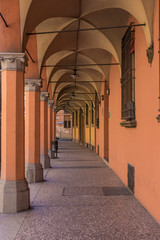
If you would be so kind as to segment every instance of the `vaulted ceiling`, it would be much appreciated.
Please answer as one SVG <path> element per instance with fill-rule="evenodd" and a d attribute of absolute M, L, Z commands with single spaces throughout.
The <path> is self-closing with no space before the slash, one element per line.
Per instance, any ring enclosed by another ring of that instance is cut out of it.
<path fill-rule="evenodd" d="M 148 48 L 152 42 L 152 20 L 154 8 L 154 0 L 135 0 L 133 1 L 123 0 L 62 0 L 19 0 L 21 16 L 21 37 L 23 50 L 25 50 L 29 39 L 34 36 L 30 34 L 36 33 L 39 78 L 45 69 L 46 75 L 47 87 L 51 86 L 52 96 L 56 103 L 58 111 L 66 106 L 66 102 L 74 99 L 73 103 L 75 107 L 81 106 L 84 101 L 89 104 L 94 100 L 94 92 L 100 95 L 101 87 L 101 79 L 109 80 L 110 65 L 106 65 L 114 62 L 121 65 L 121 40 L 126 28 L 117 28 L 119 26 L 128 25 L 133 19 L 135 23 L 142 24 L 146 23 L 143 28 Z M 117 27 L 108 29 L 105 28 L 113 26 Z M 72 109 L 68 106 L 70 110 Z"/>

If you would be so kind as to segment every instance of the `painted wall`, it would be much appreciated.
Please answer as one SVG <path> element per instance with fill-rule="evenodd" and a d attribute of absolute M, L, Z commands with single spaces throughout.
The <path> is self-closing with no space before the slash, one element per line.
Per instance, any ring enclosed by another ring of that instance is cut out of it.
<path fill-rule="evenodd" d="M 79 139 L 79 127 L 76 127 L 76 140 L 78 143 Z"/>
<path fill-rule="evenodd" d="M 110 166 L 119 176 L 126 185 L 127 183 L 127 167 L 128 163 L 132 164 L 135 168 L 135 195 L 138 199 L 150 212 L 156 219 L 160 222 L 160 160 L 159 142 L 160 124 L 157 122 L 156 117 L 158 113 L 158 90 L 159 86 L 158 45 L 158 1 L 156 1 L 154 20 L 154 57 L 152 66 L 149 65 L 146 53 L 147 45 L 142 28 L 136 28 L 135 37 L 135 93 L 136 113 L 137 127 L 129 129 L 120 126 L 121 118 L 121 97 L 120 74 L 118 67 L 112 67 L 110 73 L 110 88 L 111 92 L 109 100 L 110 117 L 109 122 L 109 154 Z"/>
<path fill-rule="evenodd" d="M 98 154 L 98 145 L 99 147 L 99 154 L 101 158 L 108 158 L 108 96 L 106 92 L 107 88 L 107 84 L 106 83 L 102 83 L 101 90 L 101 97 L 103 94 L 104 98 L 104 99 L 100 101 L 99 108 L 99 128 L 100 129 L 96 128 L 96 151 Z M 106 78 L 102 78 L 102 81 L 106 80 L 104 79 Z"/>
<path fill-rule="evenodd" d="M 74 125 L 73 130 L 73 140 L 77 139 L 76 138 L 76 130 Z"/>
<path fill-rule="evenodd" d="M 94 146 L 95 146 L 95 127 L 93 126 L 91 126 L 91 145 Z"/>
<path fill-rule="evenodd" d="M 76 127 L 76 116 L 75 118 L 75 122 L 76 130 L 75 128 L 76 132 L 76 142 L 79 142 L 79 110 L 78 112 L 78 125 Z"/>
<path fill-rule="evenodd" d="M 85 143 L 91 144 L 90 143 L 90 126 L 88 125 L 89 126 L 85 125 Z"/>

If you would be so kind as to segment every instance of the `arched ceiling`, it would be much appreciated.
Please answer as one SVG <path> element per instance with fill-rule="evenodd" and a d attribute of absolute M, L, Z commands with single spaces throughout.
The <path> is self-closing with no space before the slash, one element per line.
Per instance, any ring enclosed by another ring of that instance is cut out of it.
<path fill-rule="evenodd" d="M 51 86 L 53 97 L 58 110 L 67 106 L 71 111 L 70 102 L 76 107 L 82 106 L 84 102 L 92 103 L 86 99 L 94 101 L 94 92 L 100 95 L 101 89 L 101 79 L 109 80 L 110 65 L 98 65 L 101 64 L 109 64 L 114 59 L 115 63 L 121 64 L 121 40 L 126 28 L 102 29 L 97 29 L 103 27 L 128 25 L 133 19 L 136 23 L 145 24 L 143 28 L 148 48 L 152 43 L 152 32 L 154 4 L 154 0 L 136 0 L 132 1 L 126 0 L 67 0 L 19 0 L 20 6 L 21 25 L 22 49 L 25 50 L 29 38 L 33 37 L 27 33 L 35 32 L 36 34 L 38 61 L 39 77 L 41 77 L 45 67 L 46 72 L 47 86 Z M 72 73 L 78 74 L 77 80 L 71 78 Z M 84 29 L 92 29 L 97 28 L 95 30 L 81 31 Z M 40 34 L 36 33 L 52 32 L 56 33 Z M 78 101 L 80 96 L 80 101 Z"/>

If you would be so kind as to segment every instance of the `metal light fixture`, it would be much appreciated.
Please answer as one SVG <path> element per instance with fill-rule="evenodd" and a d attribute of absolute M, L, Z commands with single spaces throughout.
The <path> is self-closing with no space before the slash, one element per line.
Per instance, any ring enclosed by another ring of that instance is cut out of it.
<path fill-rule="evenodd" d="M 106 92 L 109 97 L 110 94 L 110 89 L 108 88 Z"/>
<path fill-rule="evenodd" d="M 104 98 L 104 95 L 101 95 L 101 99 L 103 102 Z"/>
<path fill-rule="evenodd" d="M 79 74 L 77 74 L 77 69 L 72 70 L 75 72 L 70 76 L 74 79 L 72 80 L 76 80 L 77 77 L 79 77 Z"/>

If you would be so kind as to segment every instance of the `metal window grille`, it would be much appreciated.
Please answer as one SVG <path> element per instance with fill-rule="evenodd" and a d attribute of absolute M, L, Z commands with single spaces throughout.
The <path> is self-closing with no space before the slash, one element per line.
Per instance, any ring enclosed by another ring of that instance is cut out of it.
<path fill-rule="evenodd" d="M 71 121 L 68 121 L 68 128 L 71 128 Z"/>
<path fill-rule="evenodd" d="M 134 28 L 130 26 L 125 33 L 122 39 L 122 69 L 121 88 L 122 97 L 121 112 L 121 118 L 124 120 L 131 120 L 135 119 L 135 61 L 134 57 L 135 39 L 135 30 Z"/>
<path fill-rule="evenodd" d="M 64 128 L 67 128 L 67 121 L 64 121 Z"/>

